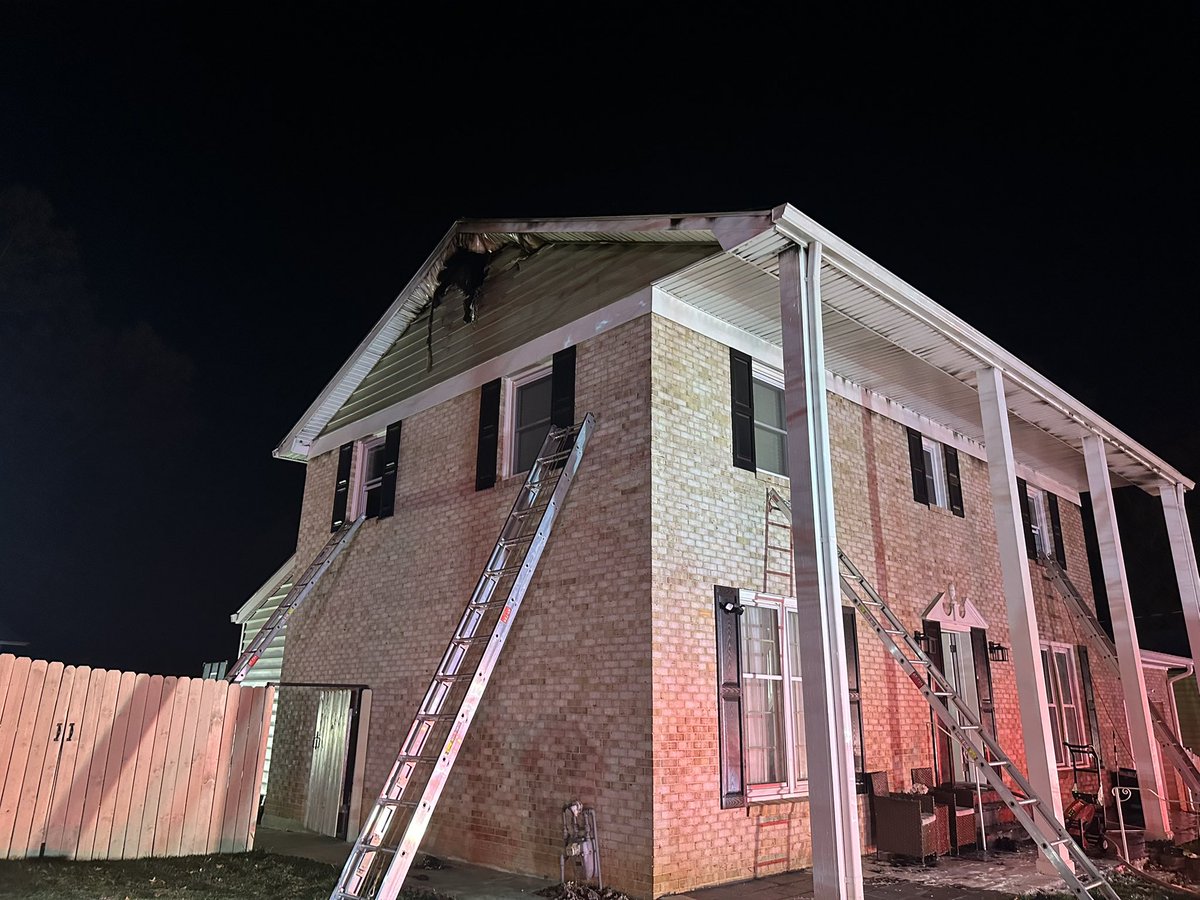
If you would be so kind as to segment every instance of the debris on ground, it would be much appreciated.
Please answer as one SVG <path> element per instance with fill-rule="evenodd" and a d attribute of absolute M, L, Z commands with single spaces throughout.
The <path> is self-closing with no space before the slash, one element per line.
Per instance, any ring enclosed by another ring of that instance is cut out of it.
<path fill-rule="evenodd" d="M 432 855 L 426 854 L 415 863 L 412 868 L 431 870 L 441 870 L 447 868 L 447 864 L 439 858 Z"/>
<path fill-rule="evenodd" d="M 599 889 L 591 885 L 568 881 L 537 891 L 535 895 L 555 900 L 630 900 L 627 894 L 617 891 L 612 888 Z"/>

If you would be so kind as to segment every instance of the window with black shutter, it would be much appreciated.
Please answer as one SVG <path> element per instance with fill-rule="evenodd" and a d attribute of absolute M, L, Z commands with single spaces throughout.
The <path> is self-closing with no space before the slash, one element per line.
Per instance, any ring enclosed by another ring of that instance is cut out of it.
<path fill-rule="evenodd" d="M 730 367 L 733 465 L 752 472 L 756 470 L 754 402 L 752 360 L 748 355 L 730 347 Z"/>
<path fill-rule="evenodd" d="M 391 517 L 394 513 L 398 469 L 401 427 L 401 421 L 388 426 L 384 439 L 380 483 L 379 518 Z"/>
<path fill-rule="evenodd" d="M 496 379 L 483 385 L 480 391 L 479 421 L 477 445 L 476 478 L 475 491 L 487 489 L 495 485 L 497 477 L 497 462 L 499 435 L 501 380 Z"/>
<path fill-rule="evenodd" d="M 335 490 L 331 520 L 331 532 L 336 531 L 345 524 L 348 508 L 350 483 L 354 444 L 352 442 L 340 446 L 335 481 Z"/>
<path fill-rule="evenodd" d="M 1028 484 L 1022 479 L 1016 478 L 1018 501 L 1025 538 L 1028 559 L 1037 559 L 1038 553 L 1037 540 L 1032 517 Z"/>
<path fill-rule="evenodd" d="M 1065 568 L 1066 564 L 1064 541 L 1061 522 L 1058 499 L 1056 495 L 1047 492 L 1046 497 L 1054 558 Z"/>
<path fill-rule="evenodd" d="M 720 783 L 720 805 L 722 809 L 744 807 L 747 799 L 744 771 L 742 728 L 741 636 L 740 632 L 742 611 L 739 589 L 723 586 L 715 586 L 715 606 Z"/>
<path fill-rule="evenodd" d="M 552 361 L 550 403 L 550 422 L 553 427 L 566 427 L 575 424 L 575 397 L 576 351 L 575 345 L 554 353 Z"/>

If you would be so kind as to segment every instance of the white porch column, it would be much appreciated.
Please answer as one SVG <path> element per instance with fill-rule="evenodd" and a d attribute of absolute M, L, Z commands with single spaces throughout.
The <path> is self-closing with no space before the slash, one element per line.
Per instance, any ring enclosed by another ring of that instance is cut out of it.
<path fill-rule="evenodd" d="M 1052 746 L 1045 679 L 1041 658 L 1040 635 L 1036 617 L 1016 481 L 1016 474 L 1002 372 L 989 366 L 978 371 L 977 378 L 993 507 L 1010 635 L 1012 659 L 1017 679 L 1018 697 L 1029 781 L 1043 802 L 1046 811 L 1062 823 L 1063 813 L 1054 750 Z M 1038 854 L 1037 870 L 1049 874 L 1056 874 L 1049 860 Z"/>
<path fill-rule="evenodd" d="M 807 249 L 791 248 L 778 255 L 785 378 L 785 392 L 797 610 L 803 626 L 799 635 L 807 754 L 814 889 L 817 900 L 860 900 L 863 895 L 858 818 L 837 557 L 819 285 L 821 249 L 814 241 Z"/>
<path fill-rule="evenodd" d="M 1114 638 L 1118 656 L 1127 723 L 1137 773 L 1146 825 L 1146 836 L 1150 839 L 1162 839 L 1170 836 L 1169 818 L 1160 758 L 1151 720 L 1137 637 L 1112 494 L 1111 482 L 1103 440 L 1097 434 L 1083 437 L 1083 446 L 1090 492 Z"/>
<path fill-rule="evenodd" d="M 1164 511 L 1171 550 L 1192 659 L 1200 661 L 1200 577 L 1184 501 L 1185 493 L 1182 485 L 1164 480 L 1159 491 Z M 1200 666 L 1196 678 L 1200 684 Z"/>

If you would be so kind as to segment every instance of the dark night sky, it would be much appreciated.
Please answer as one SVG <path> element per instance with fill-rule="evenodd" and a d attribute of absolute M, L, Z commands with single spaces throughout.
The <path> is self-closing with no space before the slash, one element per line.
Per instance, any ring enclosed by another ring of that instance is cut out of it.
<path fill-rule="evenodd" d="M 185 674 L 236 649 L 229 615 L 293 549 L 304 469 L 269 454 L 457 217 L 694 212 L 796 205 L 978 327 L 1193 477 L 1200 476 L 1193 266 L 1197 248 L 1196 19 L 1189 6 L 1167 4 L 1118 19 L 1046 18 L 1033 7 L 1014 8 L 1029 18 L 977 22 L 847 19 L 682 16 L 662 27 L 612 7 L 538 16 L 531 7 L 405 20 L 382 5 L 300 4 L 273 12 L 215 6 L 9 3 L 0 14 L 0 620 L 29 640 L 35 657 Z M 1157 500 L 1121 499 L 1132 583 L 1149 647 L 1183 650 Z"/>

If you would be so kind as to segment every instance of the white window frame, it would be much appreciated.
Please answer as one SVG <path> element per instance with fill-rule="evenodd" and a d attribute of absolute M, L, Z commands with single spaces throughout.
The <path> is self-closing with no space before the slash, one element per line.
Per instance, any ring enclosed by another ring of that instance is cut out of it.
<path fill-rule="evenodd" d="M 782 749 L 784 780 L 777 783 L 752 784 L 747 771 L 746 795 L 752 802 L 788 797 L 808 796 L 808 779 L 797 777 L 799 749 L 796 744 L 795 727 L 795 713 L 792 701 L 794 685 L 802 688 L 799 659 L 792 660 L 788 642 L 787 617 L 789 613 L 797 614 L 796 599 L 742 589 L 740 596 L 742 606 L 771 608 L 777 611 L 778 632 L 777 643 L 780 653 L 780 676 L 760 676 L 765 680 L 778 680 L 782 688 L 780 692 L 780 713 L 783 717 L 783 735 L 784 745 Z M 744 672 L 746 664 L 743 660 L 742 679 L 758 677 Z M 745 728 L 745 704 L 743 700 L 743 728 Z"/>
<path fill-rule="evenodd" d="M 1026 487 L 1031 521 L 1031 527 L 1034 534 L 1036 547 L 1040 556 L 1048 558 L 1054 556 L 1054 551 L 1046 495 L 1045 491 L 1026 483 Z"/>
<path fill-rule="evenodd" d="M 752 360 L 751 392 L 753 392 L 753 382 L 757 381 L 780 392 L 784 392 L 784 379 L 782 373 L 762 365 L 756 360 Z M 760 422 L 756 414 L 753 424 L 754 429 L 761 427 L 776 433 L 782 433 L 784 440 L 784 460 L 787 461 L 787 436 L 786 427 L 781 431 L 773 426 Z M 759 465 L 756 451 L 756 471 L 786 479 L 788 475 L 771 471 Z"/>
<path fill-rule="evenodd" d="M 504 379 L 504 403 L 503 442 L 504 446 L 501 470 L 504 477 L 522 474 L 527 470 L 517 471 L 517 396 L 520 389 L 536 381 L 552 376 L 552 364 L 548 361 Z"/>
<path fill-rule="evenodd" d="M 1058 726 L 1059 741 L 1053 749 L 1057 766 L 1061 768 L 1070 768 L 1070 759 L 1061 742 L 1068 739 L 1067 716 L 1073 714 L 1080 743 L 1087 743 L 1083 708 L 1084 702 L 1076 659 L 1076 648 L 1070 644 L 1042 641 L 1041 651 L 1049 654 L 1048 667 L 1053 684 L 1046 684 L 1048 710 L 1050 715 L 1055 718 Z M 1059 654 L 1066 658 L 1071 691 L 1072 703 L 1067 704 L 1062 701 L 1061 683 L 1056 658 Z"/>
<path fill-rule="evenodd" d="M 921 434 L 923 454 L 926 453 L 926 476 L 927 500 L 930 506 L 936 506 L 943 509 L 949 509 L 949 496 L 946 472 L 944 448 L 941 443 Z M 929 491 L 931 484 L 933 491 Z"/>
<path fill-rule="evenodd" d="M 366 508 L 366 494 L 370 488 L 380 483 L 382 479 L 372 479 L 369 483 L 366 478 L 367 464 L 370 449 L 382 446 L 385 442 L 385 434 L 367 436 L 356 443 L 355 452 L 353 485 L 351 509 L 349 517 L 352 521 L 364 513 Z"/>

